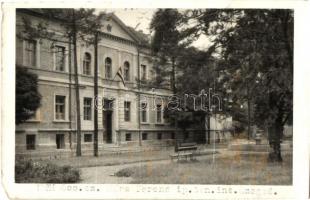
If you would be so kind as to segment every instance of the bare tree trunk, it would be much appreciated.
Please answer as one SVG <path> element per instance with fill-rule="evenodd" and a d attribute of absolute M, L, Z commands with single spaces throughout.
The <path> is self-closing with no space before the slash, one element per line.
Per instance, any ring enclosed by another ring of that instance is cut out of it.
<path fill-rule="evenodd" d="M 210 114 L 208 113 L 206 113 L 207 123 L 207 128 L 206 126 L 207 130 L 207 143 L 210 144 L 210 133 L 211 135 L 210 130 Z"/>
<path fill-rule="evenodd" d="M 270 152 L 269 157 L 269 161 L 278 162 L 282 162 L 281 147 L 281 143 L 283 136 L 283 111 L 280 109 L 276 120 L 275 121 L 269 133 L 269 142 L 272 149 L 272 152 Z"/>
<path fill-rule="evenodd" d="M 94 102 L 99 100 L 98 99 L 98 31 L 95 36 L 94 51 Z M 98 105 L 98 101 L 96 104 L 94 104 L 94 156 L 98 157 L 98 109 L 95 105 Z"/>
<path fill-rule="evenodd" d="M 176 95 L 176 89 L 175 78 L 176 76 L 175 72 L 176 74 L 175 65 L 175 59 L 173 56 L 171 59 L 172 64 L 171 77 L 171 83 L 170 81 L 172 92 L 173 90 L 173 95 Z M 175 149 L 177 149 L 178 144 L 180 135 L 179 137 L 178 125 L 177 114 L 175 116 L 174 122 L 174 126 L 176 133 Z"/>
<path fill-rule="evenodd" d="M 72 88 L 72 68 L 71 70 L 72 64 L 72 53 L 71 44 L 72 40 L 71 42 L 71 38 L 70 36 L 69 43 L 69 51 L 68 55 L 69 63 L 69 130 L 70 128 L 69 137 L 69 142 L 70 150 L 72 147 L 72 90 L 71 92 Z"/>
<path fill-rule="evenodd" d="M 173 56 L 171 60 L 172 61 L 172 65 L 171 78 L 171 85 L 173 92 L 174 96 L 176 93 L 176 79 L 175 81 L 176 76 L 175 63 L 175 59 Z"/>
<path fill-rule="evenodd" d="M 76 105 L 76 109 L 77 135 L 77 139 L 76 156 L 80 156 L 82 155 L 81 148 L 81 121 L 80 116 L 81 118 L 80 111 L 80 103 L 79 84 L 78 71 L 77 52 L 77 34 L 76 25 L 74 21 L 73 23 L 72 32 L 74 51 L 74 65 L 75 81 Z M 75 18 L 75 12 L 73 9 L 73 22 Z"/>
<path fill-rule="evenodd" d="M 137 62 L 138 66 L 138 83 L 137 87 L 138 85 L 137 103 L 137 107 L 138 123 L 138 132 L 139 142 L 139 146 L 142 146 L 141 136 L 141 132 L 140 128 L 141 130 L 140 108 L 140 90 L 141 86 L 140 69 L 140 46 L 138 46 Z"/>

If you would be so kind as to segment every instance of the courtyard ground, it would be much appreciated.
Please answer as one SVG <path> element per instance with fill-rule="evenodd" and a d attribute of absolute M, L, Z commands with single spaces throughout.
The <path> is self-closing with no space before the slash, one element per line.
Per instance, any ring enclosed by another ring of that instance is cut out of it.
<path fill-rule="evenodd" d="M 82 179 L 81 183 L 96 183 L 125 184 L 129 183 L 142 184 L 228 184 L 245 185 L 249 184 L 254 185 L 292 185 L 292 155 L 288 152 L 283 153 L 284 162 L 280 163 L 271 163 L 267 162 L 268 153 L 238 152 L 234 152 L 222 150 L 217 154 L 197 157 L 197 161 L 172 162 L 169 160 L 161 160 L 147 161 L 110 166 L 86 167 L 81 168 L 82 175 Z"/>
<path fill-rule="evenodd" d="M 198 147 L 201 155 L 197 156 L 197 161 L 193 161 L 181 162 L 171 161 L 169 155 L 174 152 L 174 148 L 165 148 L 159 151 L 126 152 L 119 154 L 110 154 L 102 155 L 98 157 L 88 156 L 64 158 L 44 161 L 42 162 L 52 162 L 57 165 L 61 166 L 68 165 L 79 168 L 81 172 L 81 179 L 80 183 L 99 184 L 126 184 L 131 183 L 140 184 L 226 184 L 245 185 L 249 184 L 254 185 L 292 185 L 292 147 L 290 143 L 285 143 L 282 149 L 283 163 L 273 163 L 267 162 L 268 158 L 269 145 L 265 144 L 261 145 L 255 145 L 255 142 L 246 140 L 234 140 L 229 146 L 221 144 L 202 145 Z"/>

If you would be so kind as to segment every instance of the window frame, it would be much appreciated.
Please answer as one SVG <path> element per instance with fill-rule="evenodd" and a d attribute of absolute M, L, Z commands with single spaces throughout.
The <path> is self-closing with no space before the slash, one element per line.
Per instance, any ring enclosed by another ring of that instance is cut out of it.
<path fill-rule="evenodd" d="M 83 142 L 86 143 L 92 143 L 93 141 L 93 134 L 91 133 L 84 133 L 83 136 Z"/>
<path fill-rule="evenodd" d="M 55 139 L 56 145 L 56 149 L 65 149 L 65 134 L 61 133 L 60 134 L 56 134 Z M 58 136 L 62 136 L 63 137 L 62 140 L 63 138 L 63 143 L 61 142 L 58 148 L 57 137 Z"/>
<path fill-rule="evenodd" d="M 36 134 L 26 134 L 26 150 L 36 150 Z M 28 137 L 33 137 L 34 140 L 32 144 L 28 143 Z"/>
<path fill-rule="evenodd" d="M 130 122 L 131 118 L 131 102 L 129 101 L 124 101 L 124 121 L 126 122 Z M 125 106 L 128 105 L 128 107 Z"/>
<path fill-rule="evenodd" d="M 143 132 L 142 135 L 142 140 L 148 140 L 148 133 L 147 132 Z"/>
<path fill-rule="evenodd" d="M 140 112 L 141 123 L 148 123 L 148 111 L 147 113 L 148 109 L 148 105 L 147 102 L 141 102 L 140 109 L 141 109 Z M 142 105 L 145 104 L 145 107 Z M 142 118 L 145 117 L 145 120 Z"/>
<path fill-rule="evenodd" d="M 38 59 L 38 44 L 37 40 L 29 39 L 24 39 L 23 42 L 23 64 L 24 66 L 33 67 L 37 67 L 39 66 Z M 29 63 L 29 57 L 27 62 L 26 56 L 27 58 L 28 56 L 30 51 L 29 51 L 27 43 L 28 45 L 29 43 L 33 43 L 34 44 L 34 48 L 32 52 L 34 53 L 32 60 L 33 60 L 33 63 Z"/>
<path fill-rule="evenodd" d="M 162 106 L 163 108 L 162 104 L 156 104 L 156 123 L 159 124 L 163 124 L 164 123 L 163 120 L 163 110 Z M 160 110 L 159 111 L 158 106 L 160 106 Z M 160 113 L 160 117 L 159 119 L 159 115 Z"/>
<path fill-rule="evenodd" d="M 162 139 L 162 134 L 163 133 L 159 132 L 157 134 L 157 140 L 162 140 L 163 138 Z"/>
<path fill-rule="evenodd" d="M 104 64 L 105 68 L 105 78 L 107 79 L 111 79 L 112 77 L 112 59 L 110 57 L 106 57 L 105 60 Z M 109 60 L 109 64 L 108 62 Z"/>
<path fill-rule="evenodd" d="M 62 45 L 57 44 L 53 46 L 54 62 L 54 70 L 58 72 L 66 72 L 67 67 L 66 66 L 66 47 Z M 55 50 L 59 48 L 63 49 L 63 67 L 62 65 L 63 69 L 62 70 L 58 69 L 57 62 L 57 56 L 58 58 L 57 53 L 59 52 Z"/>
<path fill-rule="evenodd" d="M 83 120 L 86 121 L 92 121 L 92 98 L 88 97 L 84 97 L 83 100 Z M 85 114 L 87 110 L 85 109 L 89 109 L 87 114 L 86 116 Z M 88 100 L 90 104 L 85 104 Z M 87 119 L 86 117 L 87 116 Z"/>
<path fill-rule="evenodd" d="M 129 82 L 130 80 L 130 63 L 127 61 L 125 61 L 124 64 L 124 81 L 125 81 Z"/>
<path fill-rule="evenodd" d="M 141 64 L 141 81 L 146 81 L 147 79 L 147 66 L 143 64 Z"/>
<path fill-rule="evenodd" d="M 59 94 L 55 94 L 54 97 L 54 120 L 57 121 L 66 121 L 67 117 L 67 96 L 65 95 Z M 64 104 L 64 108 L 63 111 L 64 109 L 63 119 L 61 119 L 57 118 L 58 114 L 57 116 L 57 104 L 60 104 L 58 103 L 57 102 L 57 97 L 64 97 L 64 101 L 63 106 Z"/>
<path fill-rule="evenodd" d="M 82 64 L 83 68 L 83 75 L 88 75 L 88 76 L 92 75 L 92 57 L 90 53 L 89 52 L 85 52 L 83 56 L 83 66 Z"/>
<path fill-rule="evenodd" d="M 131 141 L 132 141 L 132 133 L 125 133 L 125 140 L 126 142 Z M 128 136 L 130 137 L 127 137 Z"/>

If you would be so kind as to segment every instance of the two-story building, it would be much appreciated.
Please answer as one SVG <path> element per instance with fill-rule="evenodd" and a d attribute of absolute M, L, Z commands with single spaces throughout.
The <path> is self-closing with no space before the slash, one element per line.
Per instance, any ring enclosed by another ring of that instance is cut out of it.
<path fill-rule="evenodd" d="M 76 134 L 77 126 L 77 117 L 81 118 L 82 146 L 82 154 L 92 154 L 94 135 L 94 108 L 98 108 L 99 144 L 99 154 L 114 151 L 122 147 L 138 148 L 172 144 L 175 138 L 174 128 L 169 125 L 163 118 L 163 108 L 168 96 L 171 95 L 171 90 L 163 88 L 154 88 L 141 85 L 137 86 L 138 80 L 149 80 L 154 78 L 153 61 L 147 42 L 146 36 L 128 27 L 114 14 L 110 14 L 109 20 L 102 21 L 103 26 L 101 33 L 102 38 L 98 45 L 98 92 L 98 97 L 94 97 L 94 46 L 78 40 L 77 49 L 77 59 L 80 100 L 80 116 L 76 116 L 76 104 L 73 53 L 73 48 L 65 34 L 65 30 L 60 20 L 48 18 L 37 9 L 18 9 L 16 13 L 16 66 L 27 68 L 29 71 L 38 75 L 38 88 L 42 98 L 40 107 L 36 112 L 35 117 L 16 127 L 16 155 L 44 155 L 48 156 L 67 155 L 75 155 L 77 138 Z M 53 33 L 56 39 L 23 37 L 25 19 L 29 20 L 34 26 L 41 22 L 47 24 L 47 30 Z M 125 85 L 116 74 L 121 67 Z"/>

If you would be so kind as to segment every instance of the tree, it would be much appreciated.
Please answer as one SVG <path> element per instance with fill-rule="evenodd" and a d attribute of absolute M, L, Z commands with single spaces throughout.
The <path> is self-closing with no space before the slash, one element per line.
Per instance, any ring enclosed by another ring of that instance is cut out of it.
<path fill-rule="evenodd" d="M 176 85 L 175 81 L 176 77 L 176 67 L 175 63 L 179 55 L 179 51 L 182 47 L 180 43 L 183 37 L 177 28 L 181 24 L 182 20 L 182 16 L 177 9 L 158 9 L 152 19 L 150 26 L 151 30 L 155 32 L 152 38 L 151 47 L 153 52 L 155 56 L 159 58 L 159 63 L 155 67 L 156 72 L 161 76 L 169 70 L 169 74 L 170 76 L 171 82 L 170 82 L 173 93 L 176 93 Z M 167 63 L 171 62 L 171 69 L 168 70 Z"/>
<path fill-rule="evenodd" d="M 16 87 L 15 118 L 15 122 L 17 125 L 22 123 L 34 116 L 36 111 L 40 106 L 41 96 L 38 90 L 38 80 L 37 75 L 30 72 L 26 69 L 18 66 L 16 66 Z"/>
<path fill-rule="evenodd" d="M 85 40 L 94 46 L 94 95 L 95 101 L 98 101 L 98 49 L 98 44 L 102 38 L 100 33 L 102 26 L 103 28 L 102 20 L 104 19 L 108 19 L 108 18 L 105 13 L 99 13 L 99 15 L 90 14 L 93 16 L 88 18 L 88 19 L 92 19 L 87 22 L 88 28 L 83 31 L 84 33 L 88 34 L 89 38 Z M 98 156 L 98 109 L 94 104 L 94 156 Z M 95 104 L 98 105 L 98 102 Z"/>
<path fill-rule="evenodd" d="M 223 65 L 218 67 L 226 72 L 225 78 L 222 83 L 229 86 L 233 92 L 235 104 L 242 104 L 247 101 L 252 103 L 254 108 L 253 122 L 258 126 L 263 128 L 267 126 L 269 130 L 269 142 L 273 149 L 270 155 L 271 160 L 282 161 L 280 145 L 283 134 L 283 128 L 284 124 L 289 122 L 292 117 L 293 75 L 293 14 L 292 10 L 279 9 L 277 10 L 197 10 L 192 16 L 202 24 L 200 28 L 203 30 L 206 35 L 213 38 L 213 48 L 218 52 Z"/>
<path fill-rule="evenodd" d="M 187 15 L 188 11 L 180 12 L 176 9 L 159 9 L 154 15 L 151 24 L 151 29 L 155 32 L 152 39 L 152 44 L 151 44 L 153 52 L 158 59 L 156 60 L 155 69 L 157 75 L 155 82 L 157 84 L 164 84 L 168 74 L 171 80 L 171 87 L 175 95 L 184 96 L 184 94 L 199 94 L 203 88 L 207 90 L 212 87 L 214 78 L 212 79 L 214 60 L 211 56 L 210 51 L 200 51 L 193 47 L 188 47 L 189 44 L 197 38 L 199 31 L 198 29 L 189 25 L 190 19 Z M 172 123 L 174 123 L 176 128 L 181 127 L 184 133 L 186 128 L 205 123 L 204 117 L 208 117 L 208 121 L 209 121 L 210 112 L 203 112 L 195 110 L 192 106 L 181 105 L 180 109 L 168 110 L 165 111 L 165 116 Z M 197 117 L 188 117 L 189 112 L 190 112 Z M 208 138 L 210 137 L 210 133 L 208 130 Z M 177 65 L 178 71 L 175 69 Z"/>

